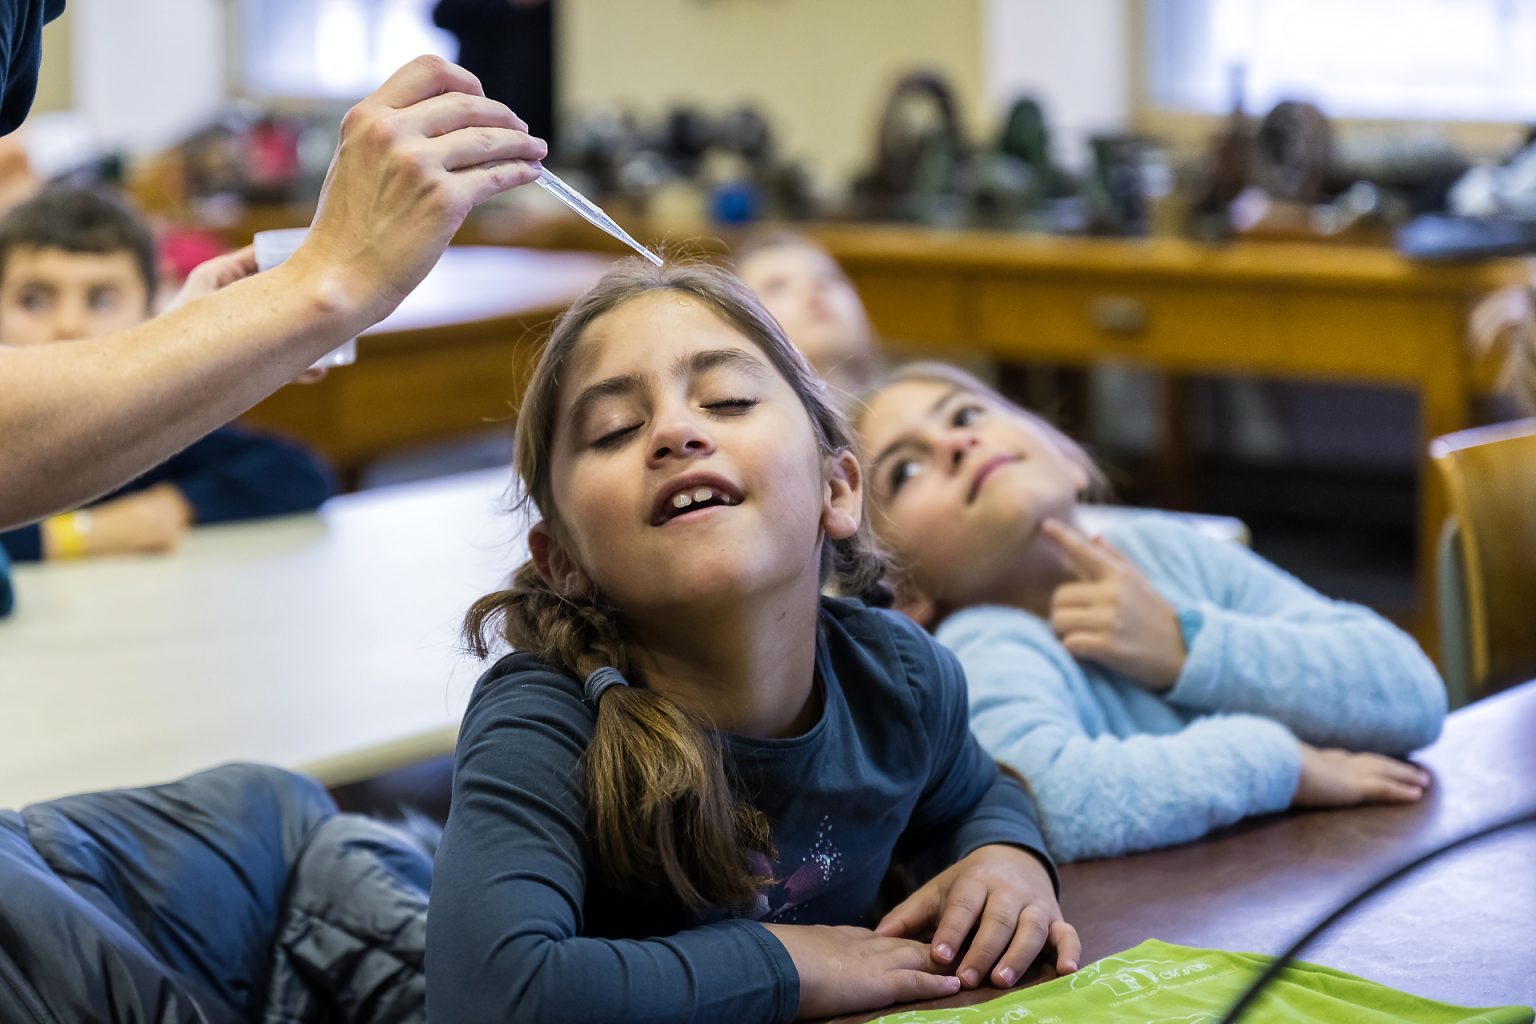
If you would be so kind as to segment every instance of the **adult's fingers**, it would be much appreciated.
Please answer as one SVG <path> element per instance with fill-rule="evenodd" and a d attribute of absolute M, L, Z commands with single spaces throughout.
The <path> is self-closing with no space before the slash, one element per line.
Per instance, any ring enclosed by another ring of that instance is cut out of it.
<path fill-rule="evenodd" d="M 369 98 L 398 109 L 409 107 L 430 97 L 451 92 L 460 92 L 483 97 L 483 89 L 477 77 L 464 69 L 440 57 L 428 54 L 416 57 L 393 73 Z"/>
<path fill-rule="evenodd" d="M 1021 933 L 1027 930 L 1036 933 L 1032 938 L 1026 938 L 1025 945 L 1032 945 L 1023 965 L 1031 962 L 1045 941 L 1045 927 L 1042 921 L 1029 921 L 1022 896 L 1003 890 L 993 890 L 990 894 L 975 935 L 956 973 L 965 987 L 974 987 L 983 981 L 1015 943 Z"/>
<path fill-rule="evenodd" d="M 459 129 L 431 140 L 425 145 L 446 170 L 455 171 L 489 163 L 512 161 L 536 163 L 547 155 L 547 146 L 544 142 L 519 130 L 489 127 L 472 127 Z"/>
<path fill-rule="evenodd" d="M 530 183 L 537 179 L 542 167 L 536 162 L 511 160 L 484 164 L 454 172 L 452 178 L 455 187 L 464 195 L 471 206 L 502 192 Z"/>
<path fill-rule="evenodd" d="M 463 92 L 452 92 L 429 97 L 391 117 L 407 119 L 421 135 L 440 136 L 466 127 L 481 126 L 509 129 L 527 133 L 528 125 L 517 114 L 504 104 L 486 97 Z"/>

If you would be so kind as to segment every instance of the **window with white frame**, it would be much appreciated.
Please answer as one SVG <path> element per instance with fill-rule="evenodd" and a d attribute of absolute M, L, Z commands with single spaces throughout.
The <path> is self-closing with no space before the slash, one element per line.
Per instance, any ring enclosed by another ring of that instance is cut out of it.
<path fill-rule="evenodd" d="M 1536 0 L 1150 0 L 1147 7 L 1148 85 L 1153 104 L 1166 109 L 1219 113 L 1231 108 L 1233 70 L 1241 68 L 1247 109 L 1261 112 L 1283 99 L 1308 99 L 1332 117 L 1515 121 L 1536 120 Z"/>
<path fill-rule="evenodd" d="M 255 97 L 354 100 L 372 91 L 400 66 L 424 52 L 454 58 L 458 41 L 432 23 L 433 0 L 240 0 L 239 40 L 242 92 Z"/>

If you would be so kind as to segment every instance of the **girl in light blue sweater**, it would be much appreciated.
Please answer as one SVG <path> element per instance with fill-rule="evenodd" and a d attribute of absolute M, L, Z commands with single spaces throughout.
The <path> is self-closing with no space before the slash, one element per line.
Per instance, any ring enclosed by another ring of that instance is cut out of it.
<path fill-rule="evenodd" d="M 1299 807 L 1417 801 L 1430 780 L 1420 768 L 1395 758 L 1435 740 L 1447 709 L 1443 683 L 1412 639 L 1366 608 L 1326 598 L 1240 546 L 1205 537 L 1169 516 L 1148 513 L 1091 540 L 1076 526 L 1076 502 L 1099 485 L 1099 472 L 1078 444 L 965 373 L 941 364 L 916 364 L 899 371 L 871 395 L 859 418 L 877 532 L 898 563 L 901 605 L 958 655 L 969 682 L 972 727 L 988 751 L 1026 776 L 1035 790 L 1052 852 L 1061 860 L 1111 856 L 1189 841 L 1246 816 Z"/>

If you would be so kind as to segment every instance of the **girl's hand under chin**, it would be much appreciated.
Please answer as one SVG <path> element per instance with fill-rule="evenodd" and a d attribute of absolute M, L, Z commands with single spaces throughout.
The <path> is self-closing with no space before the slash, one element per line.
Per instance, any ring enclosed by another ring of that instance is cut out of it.
<path fill-rule="evenodd" d="M 1048 944 L 1055 949 L 1055 971 L 1059 975 L 1076 971 L 1082 947 L 1075 929 L 1063 919 L 1048 871 L 1032 853 L 1012 845 L 983 845 L 926 884 L 888 913 L 875 930 L 886 937 L 932 934 L 932 957 L 941 964 L 956 964 L 956 954 L 974 928 L 976 934 L 954 970 L 963 987 L 974 988 L 990 978 L 992 984 L 1005 988 L 1013 986 Z"/>
<path fill-rule="evenodd" d="M 1175 686 L 1188 656 L 1176 611 L 1133 563 L 1100 539 L 1090 539 L 1074 526 L 1049 518 L 1041 524 L 1041 532 L 1064 552 L 1067 567 L 1076 578 L 1058 587 L 1052 597 L 1049 620 L 1055 634 L 1073 657 L 1093 661 L 1125 676 L 1151 692 L 1163 693 Z"/>

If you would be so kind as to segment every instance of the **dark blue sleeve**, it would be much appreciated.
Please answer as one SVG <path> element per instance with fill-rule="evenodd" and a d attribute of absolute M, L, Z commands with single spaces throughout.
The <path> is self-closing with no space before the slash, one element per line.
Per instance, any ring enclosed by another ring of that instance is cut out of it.
<path fill-rule="evenodd" d="M 314 510 L 336 491 L 331 474 L 307 449 L 291 442 L 227 426 L 212 433 L 135 481 L 127 490 L 138 490 L 164 482 L 174 485 L 193 507 L 196 524 L 207 524 L 287 514 Z"/>
<path fill-rule="evenodd" d="M 27 117 L 36 91 L 41 55 L 41 31 L 44 24 L 59 16 L 63 12 L 64 0 L 0 0 L 0 135 L 6 135 L 15 130 Z"/>
<path fill-rule="evenodd" d="M 0 548 L 15 562 L 27 562 L 40 561 L 42 557 L 42 541 L 41 524 L 33 523 L 0 533 Z"/>
<path fill-rule="evenodd" d="M 799 981 L 787 951 L 763 926 L 747 920 L 728 920 L 646 940 L 615 940 L 583 936 L 582 917 L 587 878 L 584 783 L 581 761 L 596 719 L 573 679 L 536 667 L 481 681 L 471 701 L 459 737 L 451 811 L 437 857 L 427 924 L 427 995 L 430 1018 L 462 1023 L 535 1021 L 712 1022 L 751 1024 L 793 1020 L 799 1004 Z"/>
<path fill-rule="evenodd" d="M 1059 894 L 1059 876 L 1047 849 L 1034 799 L 1019 779 L 1003 771 L 978 743 L 969 726 L 968 701 L 963 671 L 955 657 L 912 622 L 894 613 L 881 613 L 888 617 L 927 729 L 932 757 L 928 785 L 914 812 L 902 845 L 908 850 L 924 846 L 947 866 L 986 844 L 1004 843 L 1027 849 L 1045 865 Z"/>
<path fill-rule="evenodd" d="M 8 615 L 13 606 L 13 591 L 10 574 L 10 564 L 4 545 L 0 543 L 0 618 Z"/>

